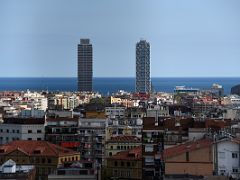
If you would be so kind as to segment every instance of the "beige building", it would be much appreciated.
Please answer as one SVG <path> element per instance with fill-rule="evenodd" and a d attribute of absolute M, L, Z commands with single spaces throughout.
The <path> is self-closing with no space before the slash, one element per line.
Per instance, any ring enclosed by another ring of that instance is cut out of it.
<path fill-rule="evenodd" d="M 103 178 L 112 179 L 122 179 L 135 180 L 142 179 L 142 146 L 139 146 L 130 150 L 120 152 L 107 159 L 107 165 L 105 171 L 105 176 L 107 176 Z"/>
<path fill-rule="evenodd" d="M 133 149 L 134 148 L 141 145 L 141 138 L 134 136 L 126 136 L 122 135 L 122 136 L 111 137 L 108 141 L 105 142 L 105 155 L 106 157 L 110 157 L 118 153 L 119 152 Z"/>
<path fill-rule="evenodd" d="M 213 174 L 214 166 L 213 160 L 212 141 L 208 139 L 201 139 L 199 140 L 190 142 L 172 147 L 164 150 L 165 166 L 165 174 L 169 175 L 174 174 L 183 174 L 198 175 L 209 176 Z"/>

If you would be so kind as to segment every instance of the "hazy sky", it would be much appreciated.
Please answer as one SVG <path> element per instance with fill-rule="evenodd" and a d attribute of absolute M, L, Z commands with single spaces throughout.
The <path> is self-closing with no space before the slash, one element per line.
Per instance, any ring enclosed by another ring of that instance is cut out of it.
<path fill-rule="evenodd" d="M 77 77 L 77 45 L 81 38 L 90 38 L 93 45 L 94 60 L 94 77 L 118 77 L 135 76 L 135 45 L 142 37 L 151 43 L 151 77 L 199 76 L 240 76 L 240 0 L 234 0 L 37 0 L 0 0 L 0 77 Z"/>

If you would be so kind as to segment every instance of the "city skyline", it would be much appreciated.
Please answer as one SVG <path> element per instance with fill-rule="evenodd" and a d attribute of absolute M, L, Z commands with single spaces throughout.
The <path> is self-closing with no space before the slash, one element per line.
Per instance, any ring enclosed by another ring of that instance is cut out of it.
<path fill-rule="evenodd" d="M 147 39 L 151 44 L 151 77 L 239 77 L 240 53 L 240 26 L 238 22 L 240 18 L 240 2 L 236 0 L 230 2 L 226 0 L 200 1 L 185 0 L 181 1 L 154 0 L 149 2 L 144 0 L 122 1 L 116 1 L 104 0 L 100 2 L 94 0 L 90 1 L 46 1 L 36 2 L 25 0 L 20 2 L 15 0 L 10 1 L 2 0 L 0 4 L 0 41 L 0 77 L 77 77 L 76 53 L 78 41 L 82 37 L 89 37 L 94 47 L 94 58 L 93 77 L 135 77 L 135 43 L 141 38 Z"/>

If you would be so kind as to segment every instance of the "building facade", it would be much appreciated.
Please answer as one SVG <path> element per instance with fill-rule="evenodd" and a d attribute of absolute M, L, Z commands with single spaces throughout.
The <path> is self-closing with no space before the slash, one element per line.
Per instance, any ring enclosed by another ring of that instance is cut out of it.
<path fill-rule="evenodd" d="M 162 180 L 164 176 L 165 172 L 164 162 L 163 160 L 164 140 L 164 128 L 160 122 L 153 117 L 144 117 L 143 119 L 142 140 L 142 154 L 143 158 L 142 171 L 142 179 L 149 180 L 155 179 L 160 180 Z"/>
<path fill-rule="evenodd" d="M 214 168 L 213 159 L 212 143 L 211 139 L 199 139 L 201 140 L 192 141 L 182 144 L 171 147 L 164 150 L 165 170 L 166 175 L 182 175 L 186 174 L 198 176 L 202 175 L 203 176 L 211 176 L 213 173 Z"/>
<path fill-rule="evenodd" d="M 151 91 L 150 74 L 150 44 L 145 40 L 139 40 L 141 41 L 136 44 L 136 92 L 144 93 L 148 93 Z"/>
<path fill-rule="evenodd" d="M 81 39 L 80 42 L 80 44 L 78 44 L 78 90 L 81 91 L 92 91 L 92 78 L 93 74 L 92 65 L 93 52 L 92 51 L 92 44 L 90 44 L 90 40 L 88 39 Z"/>
<path fill-rule="evenodd" d="M 107 141 L 105 143 L 105 155 L 106 157 L 110 157 L 118 153 L 119 152 L 129 150 L 141 145 L 142 143 L 141 138 L 134 136 L 126 136 L 122 135 L 124 136 L 120 136 L 112 137 Z"/>
<path fill-rule="evenodd" d="M 106 132 L 105 131 L 106 123 L 106 119 L 90 119 L 82 118 L 80 119 L 79 130 L 79 139 L 80 141 L 79 152 L 81 152 L 81 160 L 94 161 L 96 165 L 102 164 L 103 158 L 104 158 L 104 154 L 105 146 L 104 148 L 105 140 L 105 136 Z"/>
<path fill-rule="evenodd" d="M 141 145 L 130 150 L 120 152 L 107 159 L 106 174 L 106 178 L 109 179 L 122 179 L 135 180 L 142 179 L 142 149 Z"/>
<path fill-rule="evenodd" d="M 233 178 L 239 179 L 240 177 L 240 159 L 239 154 L 240 142 L 238 138 L 233 139 L 227 138 L 223 139 L 218 141 L 214 143 L 214 148 L 213 148 L 215 152 L 215 158 L 214 156 L 215 162 L 214 161 L 215 167 L 215 173 L 218 175 L 226 176 L 230 176 Z"/>
<path fill-rule="evenodd" d="M 35 140 L 39 141 L 44 140 L 45 128 L 45 118 L 5 118 L 3 123 L 1 124 L 0 129 L 0 144 L 3 144 L 8 143 L 15 140 Z"/>

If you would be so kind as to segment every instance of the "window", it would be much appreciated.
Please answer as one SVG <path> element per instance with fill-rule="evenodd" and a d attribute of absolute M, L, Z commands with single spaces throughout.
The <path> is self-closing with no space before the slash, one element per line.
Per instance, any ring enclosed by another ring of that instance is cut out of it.
<path fill-rule="evenodd" d="M 51 159 L 49 158 L 48 157 L 48 162 L 49 164 L 52 163 Z"/>
<path fill-rule="evenodd" d="M 41 130 L 37 130 L 37 133 L 42 133 L 42 131 Z"/>
<path fill-rule="evenodd" d="M 131 175 L 130 171 L 126 171 L 126 175 L 127 177 L 131 177 Z"/>
<path fill-rule="evenodd" d="M 32 133 L 32 130 L 28 130 L 28 133 Z"/>
<path fill-rule="evenodd" d="M 19 133 L 19 130 L 17 130 L 17 133 Z"/>
<path fill-rule="evenodd" d="M 12 130 L 13 133 L 15 133 L 15 130 Z"/>
<path fill-rule="evenodd" d="M 146 170 L 142 173 L 144 173 L 144 176 L 148 176 L 153 177 L 154 175 L 154 170 Z"/>
<path fill-rule="evenodd" d="M 116 170 L 114 170 L 113 173 L 116 178 L 118 175 L 118 171 Z"/>
<path fill-rule="evenodd" d="M 118 162 L 116 160 L 114 163 L 115 166 L 118 166 Z"/>
<path fill-rule="evenodd" d="M 9 133 L 9 129 L 7 129 L 6 132 Z"/>
<path fill-rule="evenodd" d="M 121 162 L 121 166 L 124 166 L 124 162 Z"/>
<path fill-rule="evenodd" d="M 43 140 L 41 138 L 37 138 L 38 142 L 39 141 Z"/>
<path fill-rule="evenodd" d="M 45 163 L 45 158 L 42 158 L 42 163 Z"/>
<path fill-rule="evenodd" d="M 154 165 L 154 157 L 150 156 L 146 156 L 148 157 L 145 157 L 145 165 Z"/>
<path fill-rule="evenodd" d="M 32 140 L 32 138 L 28 138 L 28 140 Z"/>
<path fill-rule="evenodd" d="M 237 168 L 232 168 L 232 172 L 234 173 L 238 173 L 238 168 L 236 167 Z"/>
<path fill-rule="evenodd" d="M 232 153 L 232 158 L 238 158 L 238 154 L 236 153 Z"/>
<path fill-rule="evenodd" d="M 127 162 L 127 167 L 130 167 L 130 162 Z"/>
<path fill-rule="evenodd" d="M 218 156 L 219 154 L 219 158 L 224 159 L 225 157 L 225 152 L 219 152 Z"/>
<path fill-rule="evenodd" d="M 186 160 L 188 163 L 189 159 L 189 152 L 186 152 Z"/>
<path fill-rule="evenodd" d="M 120 146 L 117 146 L 118 151 L 120 148 Z"/>
<path fill-rule="evenodd" d="M 153 145 L 145 145 L 145 152 L 153 152 Z"/>
<path fill-rule="evenodd" d="M 113 149 L 113 146 L 109 147 L 112 149 Z"/>
<path fill-rule="evenodd" d="M 112 152 L 109 152 L 109 156 L 112 156 Z"/>

